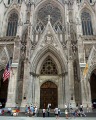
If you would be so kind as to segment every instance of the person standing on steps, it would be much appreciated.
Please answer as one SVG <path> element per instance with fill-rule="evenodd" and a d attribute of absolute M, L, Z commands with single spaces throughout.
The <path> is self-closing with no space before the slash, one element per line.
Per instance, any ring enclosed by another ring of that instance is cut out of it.
<path fill-rule="evenodd" d="M 50 108 L 47 108 L 47 114 L 49 118 L 50 115 Z"/>
<path fill-rule="evenodd" d="M 43 119 L 45 116 L 46 111 L 44 107 L 42 111 L 43 115 Z"/>
<path fill-rule="evenodd" d="M 67 120 L 68 118 L 68 108 L 66 104 L 65 105 L 65 116 Z"/>
<path fill-rule="evenodd" d="M 58 116 L 58 108 L 57 106 L 54 110 L 56 118 L 57 120 Z"/>

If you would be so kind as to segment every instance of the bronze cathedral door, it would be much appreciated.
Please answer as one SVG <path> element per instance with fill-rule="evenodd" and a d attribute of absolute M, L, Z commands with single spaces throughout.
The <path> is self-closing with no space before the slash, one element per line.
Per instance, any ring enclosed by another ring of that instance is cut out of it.
<path fill-rule="evenodd" d="M 58 104 L 58 94 L 57 85 L 50 81 L 48 81 L 43 84 L 42 85 L 40 89 L 40 108 L 47 108 L 47 105 L 50 104 L 51 104 L 51 108 L 54 109 Z"/>

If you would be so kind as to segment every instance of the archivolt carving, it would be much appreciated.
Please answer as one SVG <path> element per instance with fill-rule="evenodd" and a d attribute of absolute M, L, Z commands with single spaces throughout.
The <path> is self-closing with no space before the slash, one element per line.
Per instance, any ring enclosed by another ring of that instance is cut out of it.
<path fill-rule="evenodd" d="M 36 33 L 42 33 L 44 29 L 44 24 L 40 21 L 39 21 L 36 26 Z"/>
<path fill-rule="evenodd" d="M 88 60 L 88 73 L 87 77 L 90 77 L 91 72 L 96 68 L 96 49 L 93 45 L 93 47 L 90 53 Z"/>
<path fill-rule="evenodd" d="M 96 49 L 93 45 L 93 47 L 90 54 L 88 61 L 88 62 L 90 66 L 90 67 L 94 65 L 95 63 L 96 65 Z"/>

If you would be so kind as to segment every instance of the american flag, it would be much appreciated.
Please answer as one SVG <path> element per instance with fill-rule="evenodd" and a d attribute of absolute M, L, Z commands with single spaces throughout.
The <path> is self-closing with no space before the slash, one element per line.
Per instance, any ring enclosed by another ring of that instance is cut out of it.
<path fill-rule="evenodd" d="M 8 62 L 4 72 L 3 75 L 3 82 L 7 80 L 10 76 L 10 63 Z"/>

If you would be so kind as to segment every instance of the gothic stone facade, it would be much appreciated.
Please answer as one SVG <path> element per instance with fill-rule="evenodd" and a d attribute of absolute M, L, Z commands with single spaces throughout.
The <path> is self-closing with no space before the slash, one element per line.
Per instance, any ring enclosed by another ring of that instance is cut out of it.
<path fill-rule="evenodd" d="M 12 63 L 11 65 L 12 69 L 10 72 L 10 78 L 8 82 L 7 99 L 6 103 L 6 107 L 15 107 L 18 102 L 19 107 L 23 107 L 27 104 L 36 104 L 39 108 L 46 107 L 47 103 L 51 103 L 53 107 L 57 106 L 64 109 L 64 104 L 72 103 L 73 106 L 76 107 L 76 105 L 81 103 L 86 107 L 87 103 L 90 107 L 92 98 L 91 91 L 90 78 L 92 73 L 96 67 L 96 50 L 95 46 L 96 42 L 96 0 L 0 0 L 0 71 L 4 70 L 11 56 L 12 58 Z M 86 65 L 88 62 L 88 69 L 85 76 L 83 74 L 84 69 Z M 96 100 L 96 95 L 94 95 L 94 96 Z M 1 78 L 2 76 L 0 72 Z"/>

